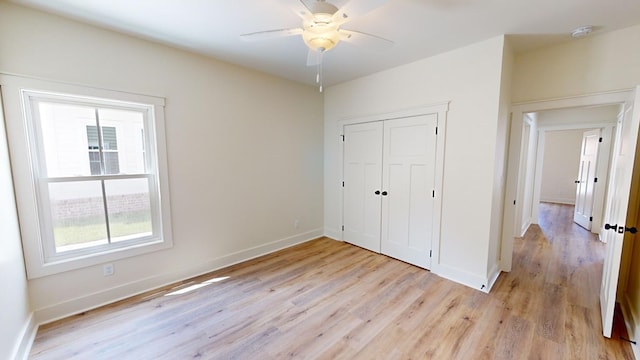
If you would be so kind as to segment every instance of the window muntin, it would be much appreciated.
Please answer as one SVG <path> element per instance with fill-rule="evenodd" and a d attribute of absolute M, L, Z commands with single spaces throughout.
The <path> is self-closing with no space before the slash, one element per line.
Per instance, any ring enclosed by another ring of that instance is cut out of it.
<path fill-rule="evenodd" d="M 36 186 L 39 218 L 44 262 L 49 263 L 102 253 L 133 246 L 158 243 L 163 240 L 161 232 L 162 226 L 156 159 L 145 154 L 155 154 L 155 140 L 145 138 L 144 134 L 153 134 L 153 109 L 152 105 L 134 104 L 111 100 L 32 92 L 26 91 L 24 95 L 31 131 L 33 173 Z"/>

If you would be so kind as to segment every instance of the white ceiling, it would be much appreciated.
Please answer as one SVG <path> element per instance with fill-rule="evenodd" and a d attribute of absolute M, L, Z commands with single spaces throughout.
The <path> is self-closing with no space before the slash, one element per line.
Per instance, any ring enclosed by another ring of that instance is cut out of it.
<path fill-rule="evenodd" d="M 389 0 L 383 5 L 359 18 L 352 19 L 344 28 L 370 33 L 392 40 L 396 43 L 390 48 L 381 51 L 342 42 L 324 56 L 324 85 L 335 84 L 461 47 L 502 34 L 511 34 L 515 50 L 522 51 L 548 44 L 574 40 L 568 35 L 571 30 L 582 25 L 595 25 L 597 34 L 626 27 L 640 23 L 640 0 Z M 256 42 L 247 42 L 240 39 L 240 34 L 276 29 L 301 27 L 301 20 L 292 10 L 298 0 L 10 0 L 15 3 L 48 11 L 89 23 L 178 47 L 310 85 L 315 82 L 315 68 L 306 66 L 307 49 L 300 36 L 273 39 Z M 329 0 L 339 8 L 349 0 Z M 365 2 L 370 0 L 350 0 Z"/>

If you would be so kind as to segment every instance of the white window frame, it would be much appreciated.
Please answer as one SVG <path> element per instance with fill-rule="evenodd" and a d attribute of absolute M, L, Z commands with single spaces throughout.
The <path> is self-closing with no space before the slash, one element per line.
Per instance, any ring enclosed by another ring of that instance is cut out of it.
<path fill-rule="evenodd" d="M 0 84 L 10 147 L 12 168 L 28 279 L 46 276 L 170 248 L 173 244 L 172 236 L 164 116 L 164 98 L 80 86 L 11 75 L 0 74 Z M 38 206 L 43 203 L 41 188 L 43 182 L 39 173 L 44 169 L 37 159 L 44 159 L 37 137 L 39 131 L 31 112 L 31 105 L 35 99 L 57 99 L 61 101 L 77 101 L 97 106 L 115 107 L 122 106 L 140 109 L 145 113 L 145 174 L 91 176 L 96 179 L 150 178 L 149 194 L 152 203 L 160 204 L 155 212 L 152 205 L 153 235 L 137 241 L 93 247 L 86 250 L 56 254 L 53 236 L 45 231 L 52 226 Z"/>

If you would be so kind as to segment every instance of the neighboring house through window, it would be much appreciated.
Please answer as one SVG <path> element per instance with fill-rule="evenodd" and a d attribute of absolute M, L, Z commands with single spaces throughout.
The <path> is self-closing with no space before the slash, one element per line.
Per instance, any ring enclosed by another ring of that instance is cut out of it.
<path fill-rule="evenodd" d="M 102 167 L 104 164 L 104 174 L 119 174 L 119 161 L 117 149 L 117 136 L 115 127 L 101 127 L 100 133 L 97 126 L 86 126 L 89 155 L 91 175 L 98 175 L 102 174 Z M 100 141 L 101 137 L 103 146 L 100 146 Z M 142 138 L 142 144 L 144 144 L 144 138 Z M 142 148 L 144 154 L 144 145 Z"/>

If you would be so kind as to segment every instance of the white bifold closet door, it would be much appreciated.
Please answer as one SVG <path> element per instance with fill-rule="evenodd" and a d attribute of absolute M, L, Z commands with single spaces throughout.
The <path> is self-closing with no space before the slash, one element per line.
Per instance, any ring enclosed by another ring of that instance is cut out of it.
<path fill-rule="evenodd" d="M 380 193 L 382 178 L 382 145 L 383 125 L 382 121 L 344 126 L 344 156 L 343 165 L 344 169 L 343 216 L 344 227 L 343 232 L 343 240 L 371 251 L 380 252 L 381 197 L 374 192 Z"/>
<path fill-rule="evenodd" d="M 343 239 L 353 244 L 429 269 L 434 223 L 434 205 L 436 150 L 436 136 L 437 116 L 433 114 L 406 118 L 345 126 L 344 159 L 344 226 Z"/>

